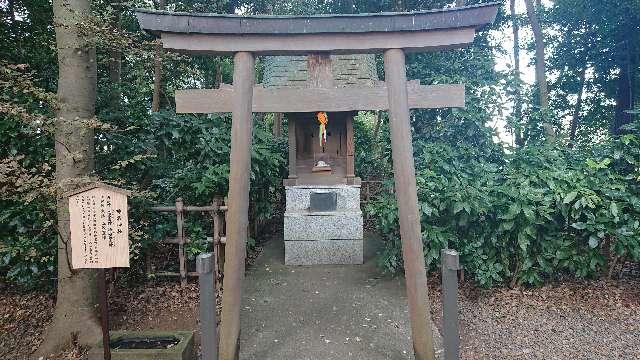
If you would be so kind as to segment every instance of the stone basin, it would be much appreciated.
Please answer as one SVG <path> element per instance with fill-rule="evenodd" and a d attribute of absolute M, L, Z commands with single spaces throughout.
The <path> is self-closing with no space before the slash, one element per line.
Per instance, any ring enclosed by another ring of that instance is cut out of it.
<path fill-rule="evenodd" d="M 110 331 L 111 360 L 193 360 L 194 352 L 193 331 Z M 103 353 L 102 344 L 100 343 L 89 352 L 89 360 L 99 360 L 103 359 Z"/>

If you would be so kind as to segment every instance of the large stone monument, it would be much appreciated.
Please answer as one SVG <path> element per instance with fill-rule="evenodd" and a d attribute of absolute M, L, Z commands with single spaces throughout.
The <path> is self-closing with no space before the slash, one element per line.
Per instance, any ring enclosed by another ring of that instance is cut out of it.
<path fill-rule="evenodd" d="M 327 112 L 324 138 L 317 113 L 287 113 L 290 149 L 289 156 L 289 177 L 284 180 L 286 191 L 286 210 L 284 218 L 285 263 L 291 265 L 338 264 L 361 264 L 363 260 L 363 219 L 360 207 L 360 181 L 354 174 L 353 119 L 355 112 Z M 311 55 L 307 56 L 284 56 L 266 57 L 263 84 L 264 88 L 343 88 L 353 86 L 370 87 L 378 83 L 374 57 L 370 55 Z"/>

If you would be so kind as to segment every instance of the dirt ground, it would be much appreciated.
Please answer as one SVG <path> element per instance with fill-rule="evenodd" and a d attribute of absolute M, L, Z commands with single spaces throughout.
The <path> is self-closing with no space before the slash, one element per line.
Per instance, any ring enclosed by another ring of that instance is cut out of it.
<path fill-rule="evenodd" d="M 640 280 L 619 282 L 613 281 L 566 282 L 537 289 L 504 289 L 480 290 L 468 282 L 461 285 L 460 296 L 461 357 L 468 359 L 640 359 Z M 196 282 L 192 280 L 184 289 L 174 280 L 149 282 L 131 289 L 116 287 L 116 292 L 110 296 L 113 329 L 197 329 L 198 292 Z M 54 302 L 53 295 L 45 293 L 22 293 L 0 287 L 0 360 L 27 359 L 40 343 L 43 330 L 51 319 Z M 434 321 L 438 327 L 441 322 L 440 290 L 437 276 L 429 279 Z M 86 359 L 83 349 L 71 348 L 56 359 Z M 259 265 L 249 271 L 247 281 L 264 277 L 257 272 L 270 271 Z M 324 337 L 319 344 L 330 345 L 335 339 Z M 354 320 L 343 316 L 344 327 L 348 328 Z M 324 281 L 340 282 L 340 278 L 330 279 L 326 274 Z M 380 349 L 387 345 L 372 343 L 371 347 Z M 268 332 L 269 322 L 258 326 Z M 263 307 L 270 299 L 257 299 Z M 392 280 L 402 284 L 402 277 Z M 360 358 L 354 353 L 353 359 Z M 366 329 L 372 333 L 376 329 Z"/>
<path fill-rule="evenodd" d="M 640 280 L 622 282 L 606 281 L 567 282 L 536 289 L 505 289 L 481 290 L 466 283 L 461 289 L 459 300 L 459 314 L 461 334 L 461 359 L 640 359 Z M 432 281 L 432 308 L 436 323 L 441 324 L 440 290 L 434 277 Z"/>

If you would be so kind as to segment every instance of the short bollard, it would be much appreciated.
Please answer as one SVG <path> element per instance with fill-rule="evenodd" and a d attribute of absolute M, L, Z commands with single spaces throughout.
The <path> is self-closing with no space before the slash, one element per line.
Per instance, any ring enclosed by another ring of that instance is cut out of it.
<path fill-rule="evenodd" d="M 459 346 L 460 342 L 458 324 L 458 307 L 457 302 L 458 284 L 457 271 L 460 269 L 458 252 L 450 249 L 441 249 L 442 270 L 443 312 L 443 336 L 445 360 L 459 360 Z"/>
<path fill-rule="evenodd" d="M 200 316 L 202 360 L 217 360 L 218 345 L 216 311 L 217 306 L 216 302 L 215 283 L 215 275 L 213 271 L 213 262 L 214 258 L 212 253 L 202 253 L 196 259 L 196 269 L 199 275 L 200 301 L 200 306 L 199 310 Z"/>

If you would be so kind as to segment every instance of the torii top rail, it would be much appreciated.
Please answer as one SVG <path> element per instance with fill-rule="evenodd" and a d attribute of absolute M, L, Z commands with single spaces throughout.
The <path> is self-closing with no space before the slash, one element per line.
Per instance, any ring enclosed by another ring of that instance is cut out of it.
<path fill-rule="evenodd" d="M 476 6 L 406 13 L 392 13 L 302 16 L 246 16 L 207 14 L 193 14 L 143 10 L 137 10 L 138 21 L 143 29 L 160 37 L 165 49 L 195 54 L 234 55 L 233 86 L 215 90 L 193 90 L 176 94 L 178 112 L 232 112 L 232 123 L 225 274 L 219 359 L 234 360 L 238 355 L 240 325 L 241 283 L 244 276 L 245 241 L 247 235 L 252 111 L 318 111 L 340 99 L 339 111 L 381 109 L 389 110 L 393 166 L 414 351 L 416 360 L 434 359 L 434 355 L 428 303 L 426 273 L 424 264 L 409 117 L 409 107 L 441 107 L 462 106 L 460 96 L 464 97 L 463 88 L 445 89 L 414 86 L 406 82 L 405 51 L 428 51 L 465 46 L 473 41 L 475 32 L 495 19 L 498 3 L 490 3 Z M 255 87 L 255 55 L 303 55 L 373 53 L 384 52 L 385 86 L 366 88 L 339 88 L 319 85 L 324 82 L 309 78 L 307 87 L 296 91 L 301 97 L 293 100 L 283 93 Z M 264 105 L 279 99 L 275 109 Z M 296 108 L 286 107 L 295 102 Z"/>

